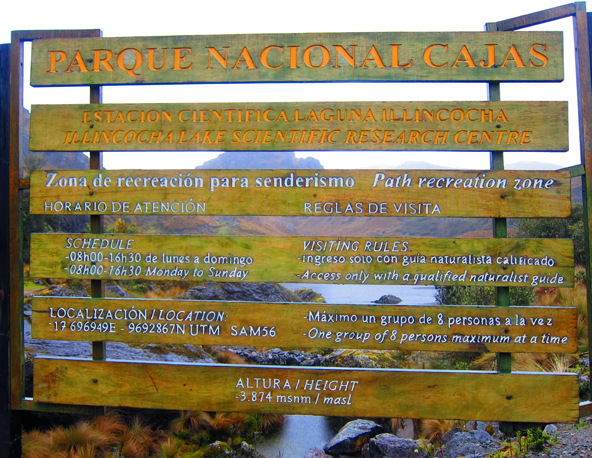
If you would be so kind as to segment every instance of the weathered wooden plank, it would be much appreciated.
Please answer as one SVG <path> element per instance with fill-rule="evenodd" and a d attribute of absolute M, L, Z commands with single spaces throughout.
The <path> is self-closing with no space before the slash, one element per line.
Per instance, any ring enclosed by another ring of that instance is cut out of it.
<path fill-rule="evenodd" d="M 494 149 L 513 151 L 568 151 L 567 102 L 275 102 L 261 103 L 151 104 L 75 105 L 36 105 L 32 107 L 30 149 L 34 151 L 84 151 L 95 148 L 111 151 L 198 150 L 242 151 L 249 150 L 438 150 L 487 151 Z"/>
<path fill-rule="evenodd" d="M 314 304 L 295 304 L 158 300 L 105 299 L 34 297 L 32 303 L 32 335 L 33 339 L 82 341 L 95 340 L 138 343 L 192 344 L 313 348 L 346 348 L 387 350 L 573 353 L 577 351 L 576 333 L 576 309 L 557 307 L 517 307 L 499 308 L 488 306 L 365 306 Z"/>
<path fill-rule="evenodd" d="M 267 281 L 348 284 L 430 284 L 500 286 L 550 286 L 565 287 L 573 285 L 573 245 L 571 240 L 559 239 L 440 239 L 416 238 L 258 237 L 135 235 L 111 234 L 32 234 L 30 276 L 44 278 L 121 279 L 245 281 L 256 282 Z"/>
<path fill-rule="evenodd" d="M 296 414 L 433 418 L 553 422 L 575 422 L 579 416 L 577 374 L 555 374 L 471 372 L 298 368 L 105 362 L 36 358 L 34 364 L 34 399 L 39 402 L 121 406 L 166 409 L 265 412 Z M 532 393 L 554 393 L 543 402 L 533 401 Z"/>
<path fill-rule="evenodd" d="M 262 34 L 80 39 L 58 40 L 41 40 L 33 42 L 31 81 L 33 86 L 194 83 L 220 82 L 329 81 L 557 81 L 563 80 L 563 45 L 561 32 L 485 33 L 481 32 L 371 33 Z"/>
<path fill-rule="evenodd" d="M 569 172 L 406 170 L 402 171 L 384 170 L 169 170 L 35 171 L 31 177 L 30 212 L 34 214 L 67 214 L 178 215 L 180 207 L 192 202 L 193 214 L 208 215 L 380 216 L 416 217 L 421 216 L 446 217 L 567 217 L 571 212 L 571 188 Z"/>

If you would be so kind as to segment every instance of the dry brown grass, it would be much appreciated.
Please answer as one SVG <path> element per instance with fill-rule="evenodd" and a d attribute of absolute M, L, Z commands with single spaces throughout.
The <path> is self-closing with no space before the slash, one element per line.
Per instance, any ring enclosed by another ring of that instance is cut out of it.
<path fill-rule="evenodd" d="M 51 433 L 43 433 L 37 430 L 34 430 L 27 433 L 24 433 L 22 437 L 22 458 L 52 458 L 56 455 L 52 454 L 50 450 L 51 440 Z"/>
<path fill-rule="evenodd" d="M 148 458 L 151 450 L 155 447 L 155 439 L 154 432 L 150 426 L 143 424 L 141 420 L 137 417 L 135 417 L 130 425 L 123 430 L 120 439 L 120 444 L 117 449 L 118 455 L 127 458 Z"/>
<path fill-rule="evenodd" d="M 187 289 L 188 288 L 177 285 L 171 286 L 173 287 L 168 288 L 163 291 L 163 297 L 166 298 L 174 298 L 187 291 Z"/>
<path fill-rule="evenodd" d="M 181 411 L 180 416 L 171 421 L 169 428 L 172 432 L 177 433 L 186 430 L 196 433 L 203 431 L 209 430 L 211 425 L 211 417 L 206 412 L 198 411 Z"/>
<path fill-rule="evenodd" d="M 179 458 L 181 455 L 183 444 L 179 439 L 169 437 L 158 444 L 156 450 L 156 458 Z"/>
<path fill-rule="evenodd" d="M 204 345 L 203 344 L 202 348 L 221 364 L 248 364 L 248 362 L 242 357 L 233 352 L 222 350 L 218 346 Z"/>
<path fill-rule="evenodd" d="M 512 370 L 526 372 L 566 372 L 577 363 L 577 357 L 574 355 L 550 354 L 542 353 L 514 353 L 512 356 Z M 496 370 L 496 354 L 492 353 L 488 353 L 473 361 L 472 366 L 477 369 L 486 370 Z"/>
<path fill-rule="evenodd" d="M 429 419 L 422 419 L 421 422 L 421 430 L 424 436 L 427 440 L 431 442 L 435 440 L 439 441 L 445 433 L 457 427 L 461 427 L 463 423 L 457 420 Z"/>
<path fill-rule="evenodd" d="M 264 413 L 260 415 L 261 425 L 263 429 L 274 429 L 279 427 L 283 425 L 285 421 L 285 416 L 281 414 Z"/>
<path fill-rule="evenodd" d="M 103 456 L 105 451 L 118 442 L 118 434 L 106 425 L 107 420 L 102 420 L 97 423 L 98 429 L 92 424 L 87 422 L 80 422 L 75 425 L 68 427 L 59 427 L 53 430 L 52 435 L 51 450 L 56 453 L 63 453 L 67 456 L 73 458 L 82 458 L 99 456 Z M 119 430 L 119 426 L 115 429 Z"/>
<path fill-rule="evenodd" d="M 588 328 L 587 297 L 587 291 L 585 285 L 577 282 L 573 288 L 541 288 L 534 290 L 537 297 L 535 305 L 544 306 L 577 307 L 577 318 L 576 327 L 578 351 L 583 352 L 588 351 Z"/>

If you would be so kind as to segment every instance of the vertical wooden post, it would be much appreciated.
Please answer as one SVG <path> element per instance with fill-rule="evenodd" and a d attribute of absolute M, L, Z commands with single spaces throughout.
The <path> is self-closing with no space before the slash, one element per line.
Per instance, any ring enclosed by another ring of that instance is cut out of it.
<path fill-rule="evenodd" d="M 590 216 L 592 212 L 592 200 L 588 195 L 588 190 L 592 190 L 592 95 L 591 80 L 590 35 L 589 23 L 592 15 L 586 13 L 586 4 L 578 1 L 575 5 L 576 11 L 573 17 L 577 90 L 578 96 L 579 130 L 581 163 L 585 169 L 585 174 L 582 178 L 583 205 L 584 233 L 586 279 L 588 320 L 588 344 L 589 350 L 592 339 L 592 284 L 591 280 L 592 270 L 592 256 L 590 252 L 591 248 L 592 230 Z"/>
<path fill-rule="evenodd" d="M 24 397 L 24 335 L 22 306 L 23 284 L 22 242 L 22 231 L 19 184 L 19 167 L 20 125 L 23 97 L 23 42 L 20 32 L 13 30 L 12 35 L 10 54 L 10 112 L 9 127 L 10 131 L 9 146 L 9 222 L 10 230 L 9 241 L 10 295 L 9 299 L 10 313 L 10 353 L 11 365 L 10 369 L 11 387 L 10 391 L 12 410 L 18 410 L 21 406 L 21 401 Z"/>
<path fill-rule="evenodd" d="M 507 222 L 506 218 L 493 218 L 493 234 L 494 238 L 507 238 Z M 498 371 L 502 373 L 511 373 L 511 353 L 497 353 L 497 363 Z M 509 300 L 509 287 L 495 287 L 496 306 L 508 307 L 510 305 Z M 490 154 L 490 170 L 504 170 L 504 160 L 503 151 L 492 151 Z M 488 101 L 501 101 L 500 83 L 488 83 Z M 486 26 L 486 32 L 493 32 L 497 31 L 497 25 L 494 23 L 488 23 Z"/>
<path fill-rule="evenodd" d="M 96 341 L 92 343 L 92 354 L 93 360 L 105 360 L 105 341 Z M 89 166 L 90 169 L 100 170 L 102 167 L 102 152 L 98 151 L 90 151 Z M 103 218 L 99 215 L 92 215 L 90 218 L 90 232 L 99 234 L 103 232 Z M 104 282 L 101 280 L 91 280 L 91 296 L 100 298 L 104 296 Z M 91 86 L 90 91 L 91 96 L 90 99 L 92 104 L 102 103 L 102 90 L 101 86 Z"/>
<path fill-rule="evenodd" d="M 106 347 L 104 341 L 92 341 L 92 356 L 93 360 L 105 360 L 106 356 Z M 91 233 L 103 234 L 103 217 L 100 215 L 90 215 L 90 229 Z M 90 169 L 98 170 L 102 169 L 103 164 L 101 151 L 90 151 L 89 166 Z M 104 281 L 100 280 L 91 280 L 91 297 L 96 297 L 100 298 L 104 297 Z M 90 103 L 94 104 L 98 104 L 102 103 L 102 86 L 96 85 L 90 85 Z M 95 409 L 95 415 L 106 414 L 106 407 L 100 407 Z M 102 36 L 101 30 L 91 35 L 99 37 Z"/>
<path fill-rule="evenodd" d="M 21 435 L 20 411 L 12 409 L 11 402 L 10 315 L 11 294 L 10 269 L 10 245 L 11 235 L 15 229 L 10 227 L 10 188 L 9 184 L 10 176 L 9 134 L 10 102 L 10 44 L 1 44 L 0 49 L 0 456 L 7 457 L 21 457 L 21 451 L 20 433 Z"/>
<path fill-rule="evenodd" d="M 508 234 L 507 229 L 507 218 L 493 218 L 493 238 L 507 238 Z M 501 373 L 511 373 L 511 369 L 512 357 L 511 353 L 497 353 L 497 370 Z M 496 306 L 503 307 L 510 307 L 509 292 L 509 287 L 495 287 Z M 504 156 L 503 151 L 490 151 L 490 170 L 504 170 Z M 488 83 L 488 101 L 501 101 L 501 92 L 500 83 Z M 502 422 L 499 427 L 505 434 L 513 434 L 517 426 L 514 423 Z M 497 24 L 493 23 L 486 23 L 486 32 L 497 32 Z"/>

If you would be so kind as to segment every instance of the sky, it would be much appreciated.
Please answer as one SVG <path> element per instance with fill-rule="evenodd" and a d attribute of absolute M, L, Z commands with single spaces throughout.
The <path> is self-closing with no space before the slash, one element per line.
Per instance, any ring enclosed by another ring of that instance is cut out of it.
<path fill-rule="evenodd" d="M 104 37 L 255 33 L 361 32 L 381 31 L 482 31 L 486 22 L 493 22 L 561 5 L 560 0 L 498 0 L 494 2 L 478 0 L 425 0 L 421 2 L 394 0 L 364 0 L 360 1 L 306 0 L 290 2 L 254 0 L 180 1 L 154 1 L 104 0 L 94 3 L 60 0 L 45 1 L 33 0 L 17 6 L 26 10 L 0 15 L 0 43 L 10 43 L 10 30 L 65 29 L 101 29 Z M 247 84 L 111 87 L 104 88 L 104 103 L 185 102 L 354 101 L 483 101 L 487 99 L 487 89 L 484 83 L 301 83 L 279 84 Z M 526 30 L 562 30 L 564 34 L 565 64 L 565 80 L 561 83 L 501 83 L 501 100 L 569 101 L 570 150 L 565 153 L 505 153 L 505 161 L 509 169 L 514 162 L 537 161 L 564 167 L 580 164 L 577 119 L 577 110 L 572 19 L 565 19 Z M 489 153 L 433 152 L 334 152 L 296 152 L 299 157 L 313 156 L 319 159 L 325 168 L 391 168 L 410 160 L 421 161 L 450 168 L 477 169 L 489 167 Z M 105 152 L 104 163 L 105 168 L 192 168 L 216 156 L 219 152 Z M 24 104 L 27 109 L 33 104 L 88 103 L 88 88 L 31 88 L 25 80 Z M 24 73 L 28 74 L 30 64 L 26 61 Z"/>

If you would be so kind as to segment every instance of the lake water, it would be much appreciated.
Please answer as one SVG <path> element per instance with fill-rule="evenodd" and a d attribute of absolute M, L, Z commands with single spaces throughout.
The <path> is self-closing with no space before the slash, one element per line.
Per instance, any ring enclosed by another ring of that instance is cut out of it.
<path fill-rule="evenodd" d="M 282 428 L 275 436 L 267 438 L 261 443 L 256 445 L 256 449 L 267 458 L 302 458 L 311 448 L 316 447 L 321 449 L 334 435 L 329 427 L 326 417 L 314 416 L 292 415 L 294 416 L 286 416 L 286 420 Z"/>
<path fill-rule="evenodd" d="M 379 299 L 384 295 L 393 295 L 403 299 L 399 305 L 426 305 L 435 304 L 435 296 L 436 292 L 435 287 L 431 286 L 384 285 L 334 285 L 314 284 L 292 283 L 285 283 L 282 285 L 291 290 L 296 290 L 300 288 L 308 288 L 322 295 L 328 304 L 368 304 Z"/>
<path fill-rule="evenodd" d="M 287 415 L 284 426 L 272 437 L 267 438 L 256 446 L 257 450 L 268 458 L 302 458 L 312 447 L 322 448 L 334 435 L 329 426 L 326 417 L 318 416 Z M 292 290 L 301 288 L 308 288 L 322 295 L 328 304 L 369 304 L 385 295 L 393 295 L 402 299 L 401 305 L 428 305 L 435 304 L 436 289 L 432 286 L 380 285 L 334 285 L 289 283 L 282 285 Z"/>

